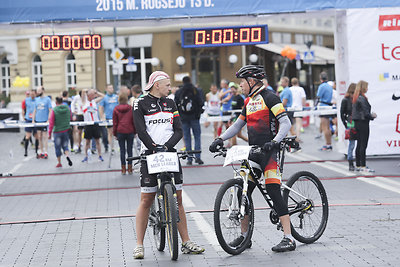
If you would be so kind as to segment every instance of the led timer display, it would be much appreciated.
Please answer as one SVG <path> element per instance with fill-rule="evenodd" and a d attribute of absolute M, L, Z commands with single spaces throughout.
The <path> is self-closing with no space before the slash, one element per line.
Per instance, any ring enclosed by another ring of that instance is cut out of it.
<path fill-rule="evenodd" d="M 241 26 L 229 27 L 207 28 L 199 28 L 181 29 L 181 41 L 183 49 L 184 48 L 207 47 L 218 46 L 250 45 L 255 44 L 263 44 L 268 43 L 268 25 L 254 25 L 252 26 Z"/>
<path fill-rule="evenodd" d="M 84 35 L 41 35 L 41 50 L 46 51 L 60 51 L 81 50 L 98 50 L 102 48 L 102 39 L 101 35 L 97 34 L 88 34 Z"/>

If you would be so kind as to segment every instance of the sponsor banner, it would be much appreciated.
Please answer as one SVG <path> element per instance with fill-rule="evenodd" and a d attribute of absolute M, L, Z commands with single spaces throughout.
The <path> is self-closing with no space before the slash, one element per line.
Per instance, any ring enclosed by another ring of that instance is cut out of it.
<path fill-rule="evenodd" d="M 301 12 L 313 10 L 357 8 L 366 7 L 393 7 L 398 6 L 398 0 L 387 0 L 383 1 L 369 0 L 346 1 L 340 0 L 316 0 L 312 1 L 302 0 L 293 1 L 291 0 L 277 1 L 273 0 L 255 1 L 229 0 L 70 0 L 66 1 L 62 0 L 2 0 L 2 4 L 0 8 L 0 23 L 25 23 L 55 21 L 76 21 L 99 20 L 111 20 L 176 18 L 222 16 L 231 15 L 251 15 L 277 13 L 292 12 Z"/>
<path fill-rule="evenodd" d="M 336 70 L 338 82 L 347 85 L 343 89 L 347 90 L 347 86 L 352 82 L 356 83 L 362 79 L 369 83 L 367 95 L 373 112 L 377 113 L 377 118 L 370 122 L 370 136 L 366 155 L 400 154 L 400 131 L 399 127 L 400 107 L 400 13 L 400 7 L 396 8 L 382 8 L 354 9 L 341 12 L 342 16 L 337 16 L 339 19 L 335 37 L 341 41 L 340 46 L 345 47 L 341 53 L 337 52 Z M 344 125 L 340 124 L 339 132 L 344 135 Z M 344 96 L 340 94 L 338 104 Z"/>

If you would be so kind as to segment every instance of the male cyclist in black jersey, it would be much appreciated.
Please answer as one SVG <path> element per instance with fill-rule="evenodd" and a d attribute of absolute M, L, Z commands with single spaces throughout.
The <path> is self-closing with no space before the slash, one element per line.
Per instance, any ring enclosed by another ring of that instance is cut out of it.
<path fill-rule="evenodd" d="M 211 152 L 217 152 L 223 145 L 223 141 L 235 136 L 243 126 L 247 124 L 248 136 L 249 145 L 257 145 L 262 147 L 263 154 L 250 154 L 249 159 L 258 177 L 261 177 L 261 171 L 264 176 L 266 189 L 271 198 L 284 230 L 284 237 L 281 242 L 272 248 L 273 251 L 278 252 L 292 251 L 297 247 L 291 234 L 290 219 L 287 206 L 282 197 L 280 188 L 281 180 L 281 174 L 277 162 L 279 143 L 287 134 L 291 127 L 291 123 L 279 98 L 271 91 L 266 89 L 262 82 L 266 75 L 262 66 L 248 65 L 243 67 L 236 73 L 236 77 L 241 79 L 240 85 L 245 95 L 248 96 L 245 101 L 245 105 L 237 121 L 218 138 L 213 141 L 209 148 Z M 231 242 L 231 246 L 238 246 L 244 239 L 243 235 Z M 248 195 L 251 196 L 256 184 L 249 181 Z M 242 226 L 246 223 L 243 219 Z"/>
<path fill-rule="evenodd" d="M 145 154 L 168 151 L 177 151 L 173 148 L 183 136 L 182 126 L 175 102 L 171 99 L 167 98 L 168 94 L 171 89 L 169 75 L 161 71 L 156 71 L 151 74 L 149 78 L 149 82 L 145 89 L 150 92 L 145 96 L 135 100 L 133 110 L 134 124 L 142 144 L 141 152 Z M 137 246 L 134 251 L 134 259 L 144 259 L 144 251 L 143 242 L 148 220 L 149 212 L 151 206 L 154 200 L 157 189 L 157 175 L 148 173 L 146 162 L 143 162 L 140 169 L 141 185 L 141 200 L 136 215 Z M 184 253 L 198 254 L 204 252 L 204 249 L 189 239 L 185 210 L 182 204 L 182 186 L 183 180 L 181 167 L 180 172 L 175 174 L 174 177 L 177 194 L 179 212 L 180 220 L 177 225 L 182 241 L 182 246 L 181 251 Z"/>

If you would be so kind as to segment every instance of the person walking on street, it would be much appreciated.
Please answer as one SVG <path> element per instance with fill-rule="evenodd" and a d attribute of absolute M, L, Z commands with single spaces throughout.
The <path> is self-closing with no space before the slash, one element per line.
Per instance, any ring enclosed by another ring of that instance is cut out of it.
<path fill-rule="evenodd" d="M 31 91 L 30 89 L 30 95 L 25 100 L 25 109 L 23 109 L 25 121 L 27 123 L 32 123 L 33 121 L 34 112 L 36 105 L 35 100 L 36 102 L 36 90 L 32 89 Z M 26 127 L 25 129 L 26 135 L 25 133 L 24 145 L 25 151 L 24 156 L 26 157 L 28 156 L 28 152 L 29 140 L 31 140 L 32 133 L 34 135 L 35 141 L 35 154 L 38 155 L 39 142 L 37 134 L 36 129 L 35 127 Z"/>
<path fill-rule="evenodd" d="M 378 116 L 373 111 L 371 114 L 371 106 L 365 94 L 367 93 L 368 89 L 368 83 L 362 80 L 357 83 L 353 99 L 352 114 L 352 118 L 355 123 L 355 127 L 357 134 L 356 160 L 356 167 L 358 171 L 374 172 L 374 170 L 366 166 L 366 151 L 368 143 L 370 130 L 369 125 L 370 121 L 375 119 Z"/>
<path fill-rule="evenodd" d="M 300 88 L 298 79 L 295 77 L 291 79 L 291 84 L 293 85 L 289 88 L 292 94 L 292 109 L 295 111 L 302 111 L 306 103 L 306 95 L 303 87 L 301 87 Z M 295 119 L 294 117 L 295 125 L 295 135 L 297 136 L 296 140 L 301 143 L 300 136 L 302 125 L 302 117 L 296 117 Z"/>
<path fill-rule="evenodd" d="M 115 108 L 118 104 L 118 96 L 114 93 L 114 89 L 112 84 L 108 84 L 106 90 L 106 94 L 103 98 L 99 104 L 100 116 L 103 120 L 112 120 L 114 107 Z M 105 147 L 105 151 L 107 154 L 108 150 L 108 146 L 112 144 L 113 132 L 113 126 L 106 126 L 107 132 L 103 131 L 104 136 L 103 137 L 103 142 Z"/>
<path fill-rule="evenodd" d="M 229 86 L 231 89 L 233 94 L 232 101 L 232 110 L 239 110 L 239 112 L 236 112 L 232 113 L 231 118 L 229 123 L 229 127 L 236 121 L 239 116 L 244 105 L 244 98 L 239 92 L 239 86 L 235 83 L 230 81 Z M 231 145 L 237 145 L 237 137 L 238 137 L 247 142 L 248 142 L 248 137 L 244 136 L 241 130 L 241 128 L 237 135 L 231 138 Z"/>
<path fill-rule="evenodd" d="M 279 217 L 280 222 L 283 228 L 284 236 L 280 243 L 271 248 L 276 252 L 294 251 L 296 247 L 295 241 L 291 233 L 291 224 L 287 204 L 282 197 L 281 190 L 281 175 L 277 161 L 279 150 L 279 143 L 287 134 L 291 126 L 290 121 L 280 100 L 273 92 L 265 88 L 261 80 L 266 76 L 263 66 L 248 65 L 242 67 L 236 74 L 237 78 L 241 79 L 240 85 L 244 93 L 247 97 L 241 114 L 234 124 L 218 138 L 213 141 L 209 148 L 210 152 L 217 152 L 219 147 L 223 147 L 223 141 L 228 139 L 237 134 L 239 130 L 247 124 L 249 140 L 249 145 L 256 145 L 262 147 L 261 153 L 251 153 L 248 159 L 258 164 L 258 168 L 254 168 L 259 178 L 264 177 L 265 187 L 271 199 Z M 245 238 L 243 234 L 228 244 L 233 247 L 238 246 Z M 249 180 L 248 193 L 249 198 L 256 186 L 255 183 Z M 244 219 L 242 222 L 242 229 L 248 229 L 246 223 L 248 220 Z"/>
<path fill-rule="evenodd" d="M 127 170 L 126 167 L 126 153 L 130 157 L 132 157 L 133 147 L 133 142 L 134 136 L 136 132 L 133 122 L 133 118 L 132 107 L 128 103 L 128 96 L 124 93 L 120 93 L 118 99 L 119 105 L 117 105 L 113 111 L 113 135 L 117 138 L 119 145 L 120 150 L 121 170 L 122 175 L 125 175 Z M 132 175 L 132 161 L 128 161 L 128 173 Z"/>
<path fill-rule="evenodd" d="M 353 96 L 356 88 L 356 84 L 355 83 L 351 83 L 348 88 L 346 93 L 343 99 L 342 100 L 340 108 L 340 113 L 342 122 L 344 125 L 345 129 L 354 128 L 354 122 L 352 118 L 352 106 Z M 349 169 L 350 171 L 354 171 L 355 170 L 354 165 L 353 153 L 355 145 L 355 137 L 352 132 L 351 130 L 350 132 L 348 148 L 347 157 L 349 165 Z"/>
<path fill-rule="evenodd" d="M 227 80 L 226 79 L 222 79 L 220 83 L 219 97 L 221 102 L 221 111 L 220 115 L 223 116 L 229 116 L 231 115 L 230 110 L 232 109 L 231 105 L 232 101 L 232 97 L 233 95 L 231 89 L 229 88 L 229 84 Z M 229 119 L 222 119 L 222 120 L 219 125 L 218 132 L 218 136 L 222 134 L 223 124 L 227 130 L 229 126 Z"/>
<path fill-rule="evenodd" d="M 37 90 L 37 96 L 35 100 L 35 109 L 33 115 L 33 123 L 48 123 L 52 106 L 51 99 L 43 94 L 45 90 L 41 85 Z M 41 126 L 36 128 L 39 141 L 40 154 L 37 154 L 37 158 L 41 158 L 48 159 L 48 137 L 46 133 L 47 131 L 47 126 Z"/>
<path fill-rule="evenodd" d="M 72 121 L 77 122 L 83 122 L 84 120 L 82 106 L 82 100 L 81 96 L 83 91 L 79 91 L 79 93 L 73 97 L 73 99 L 71 103 Z M 76 153 L 81 153 L 82 132 L 84 127 L 85 126 L 80 126 L 74 125 L 73 128 L 73 132 L 74 144 L 77 146 L 73 149 L 76 150 Z"/>
<path fill-rule="evenodd" d="M 72 166 L 72 162 L 69 156 L 68 141 L 69 143 L 69 129 L 71 128 L 70 124 L 71 114 L 69 107 L 63 103 L 63 98 L 59 97 L 56 97 L 56 106 L 51 112 L 49 122 L 49 131 L 48 138 L 51 139 L 52 133 L 54 130 L 54 139 L 55 153 L 57 158 L 58 164 L 57 163 L 56 168 L 62 167 L 61 160 L 61 156 L 62 154 L 61 149 L 63 149 L 65 155 L 69 166 Z"/>
<path fill-rule="evenodd" d="M 94 89 L 84 89 L 82 92 L 82 108 L 85 122 L 90 122 L 94 124 L 84 126 L 85 150 L 85 157 L 81 162 L 88 162 L 88 150 L 90 147 L 90 142 L 93 137 L 95 140 L 98 156 L 99 161 L 105 161 L 101 155 L 100 136 L 101 136 L 100 127 L 98 123 L 99 119 L 97 103 L 100 102 L 104 95 Z"/>
<path fill-rule="evenodd" d="M 187 151 L 192 150 L 192 141 L 191 132 L 193 132 L 194 140 L 194 150 L 201 150 L 201 136 L 200 117 L 203 110 L 202 108 L 204 104 L 201 99 L 200 93 L 197 89 L 191 82 L 190 77 L 186 76 L 183 79 L 183 87 L 179 89 L 176 93 L 175 99 L 182 123 L 184 143 Z M 195 162 L 200 165 L 205 163 L 201 159 L 200 152 L 195 155 Z M 192 158 L 188 158 L 187 165 L 192 165 Z"/>
<path fill-rule="evenodd" d="M 280 82 L 283 88 L 282 92 L 280 94 L 280 98 L 285 109 L 288 117 L 291 123 L 292 125 L 293 123 L 293 118 L 294 112 L 292 111 L 291 110 L 293 102 L 293 97 L 292 92 L 289 87 L 289 78 L 285 76 L 283 77 L 282 77 Z M 295 132 L 292 127 L 290 130 L 291 135 L 295 135 Z"/>
<path fill-rule="evenodd" d="M 327 107 L 332 106 L 332 102 L 333 88 L 327 83 L 328 79 L 328 77 L 326 73 L 321 71 L 320 75 L 320 79 L 321 83 L 318 88 L 317 92 L 318 102 L 318 106 L 321 107 Z M 319 150 L 323 151 L 331 151 L 332 149 L 332 132 L 330 128 L 330 118 L 335 117 L 331 115 L 320 115 L 320 121 L 321 119 L 320 127 L 324 135 L 326 144 Z"/>
<path fill-rule="evenodd" d="M 169 75 L 161 71 L 156 71 L 151 74 L 149 78 L 149 82 L 146 87 L 146 91 L 151 91 L 147 95 L 135 101 L 133 114 L 135 126 L 140 139 L 143 143 L 142 148 L 142 153 L 147 154 L 151 154 L 160 151 L 176 151 L 175 146 L 183 136 L 180 118 L 177 108 L 173 100 L 167 98 L 171 86 Z M 136 224 L 137 244 L 134 250 L 133 255 L 135 259 L 144 259 L 144 250 L 143 243 L 148 221 L 149 211 L 155 197 L 157 189 L 157 180 L 156 175 L 148 173 L 145 160 L 140 166 L 141 192 L 140 203 L 136 215 Z M 182 245 L 181 249 L 183 253 L 201 253 L 205 250 L 194 242 L 190 240 L 187 228 L 187 221 L 185 211 L 182 202 L 182 185 L 183 181 L 182 170 L 180 166 L 180 172 L 174 174 L 174 178 L 176 187 L 179 215 L 177 226 L 182 241 Z M 153 123 L 156 121 L 160 123 Z"/>
<path fill-rule="evenodd" d="M 211 84 L 210 89 L 210 93 L 209 91 L 206 95 L 206 112 L 209 118 L 210 117 L 219 117 L 220 115 L 220 100 L 218 94 L 218 89 L 216 85 L 217 84 Z M 218 138 L 218 125 L 219 125 L 218 121 L 214 121 L 213 124 L 213 128 L 214 138 Z M 206 121 L 204 125 L 206 127 L 210 126 L 210 121 Z"/>

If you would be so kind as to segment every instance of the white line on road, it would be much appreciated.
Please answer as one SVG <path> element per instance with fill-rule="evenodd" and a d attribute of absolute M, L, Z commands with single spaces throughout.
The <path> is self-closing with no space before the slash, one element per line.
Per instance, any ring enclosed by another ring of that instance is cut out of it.
<path fill-rule="evenodd" d="M 310 164 L 313 164 L 317 166 L 331 170 L 344 175 L 347 176 L 352 176 L 355 174 L 350 172 L 349 172 L 340 167 L 332 165 L 326 162 L 313 162 Z"/>
<path fill-rule="evenodd" d="M 400 194 L 400 184 L 394 181 L 390 181 L 386 178 L 382 177 L 375 177 L 379 179 L 372 178 L 358 177 L 357 180 L 365 182 L 382 188 Z M 389 185 L 389 183 L 394 184 L 392 183 L 396 183 L 396 186 Z"/>
<path fill-rule="evenodd" d="M 25 162 L 30 160 L 36 156 L 30 156 L 28 157 L 27 157 L 24 159 L 22 160 Z"/>
<path fill-rule="evenodd" d="M 218 252 L 222 251 L 222 249 L 219 244 L 213 228 L 205 219 L 199 212 L 192 212 L 194 213 L 189 213 L 190 217 L 193 219 L 196 224 L 198 229 L 202 232 L 203 235 L 211 246 Z M 182 200 L 185 208 L 191 207 L 192 208 L 196 206 L 192 200 L 190 198 L 185 192 L 186 191 L 182 190 Z"/>
<path fill-rule="evenodd" d="M 297 153 L 287 153 L 286 155 L 300 161 L 311 160 L 311 161 L 314 160 L 319 160 L 321 159 L 304 153 L 303 152 L 299 152 Z"/>

